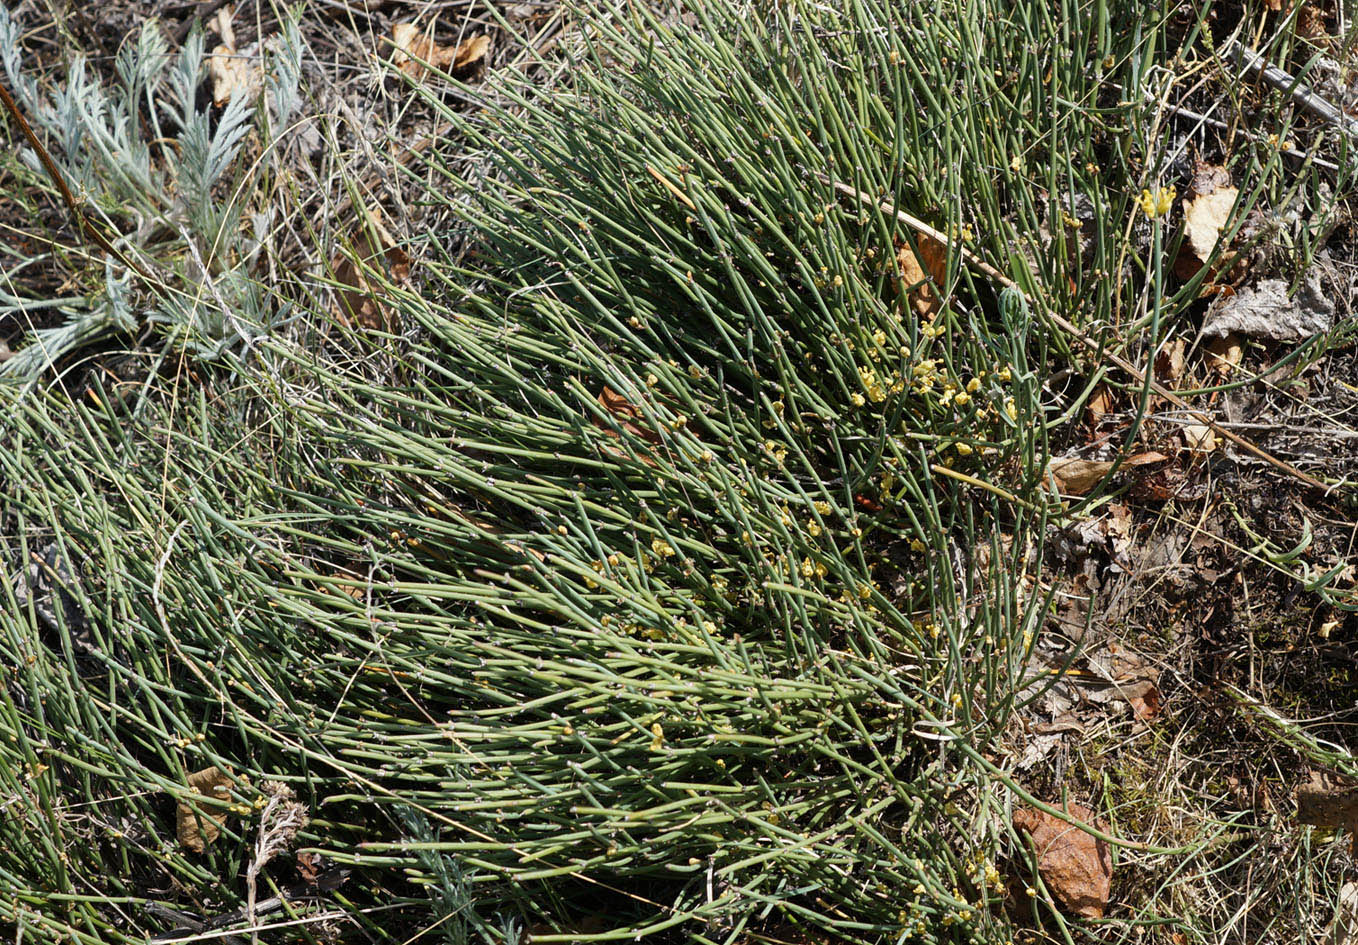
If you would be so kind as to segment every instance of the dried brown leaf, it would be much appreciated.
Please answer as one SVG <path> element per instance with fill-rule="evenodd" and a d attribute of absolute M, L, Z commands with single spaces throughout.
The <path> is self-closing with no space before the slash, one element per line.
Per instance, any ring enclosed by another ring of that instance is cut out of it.
<path fill-rule="evenodd" d="M 298 873 L 304 882 L 311 883 L 316 882 L 322 860 L 319 855 L 310 852 L 300 851 L 296 855 L 296 865 Z"/>
<path fill-rule="evenodd" d="M 1202 334 L 1208 336 L 1235 333 L 1246 336 L 1267 338 L 1278 341 L 1299 341 L 1328 330 L 1335 324 L 1335 299 L 1323 289 L 1317 275 L 1308 273 L 1295 297 L 1288 296 L 1288 283 L 1280 279 L 1265 279 L 1250 287 L 1242 287 L 1229 297 L 1220 298 L 1210 305 L 1202 329 Z"/>
<path fill-rule="evenodd" d="M 261 94 L 264 84 L 264 73 L 261 59 L 258 54 L 258 44 L 254 44 L 239 53 L 232 47 L 222 43 L 214 48 L 208 60 L 208 72 L 211 79 L 214 105 L 221 107 L 237 94 L 251 100 Z"/>
<path fill-rule="evenodd" d="M 1206 345 L 1206 360 L 1208 367 L 1217 372 L 1224 377 L 1232 375 L 1241 362 L 1243 350 L 1240 336 L 1234 333 L 1230 333 L 1224 336 L 1211 338 Z"/>
<path fill-rule="evenodd" d="M 219 8 L 211 23 L 221 38 L 221 43 L 214 47 L 208 59 L 207 66 L 212 85 L 213 104 L 220 108 L 235 95 L 240 95 L 252 100 L 263 92 L 264 80 L 263 64 L 259 54 L 260 44 L 254 43 L 238 53 L 232 21 L 233 11 L 230 6 Z"/>
<path fill-rule="evenodd" d="M 1207 495 L 1208 487 L 1201 479 L 1189 479 L 1177 466 L 1165 465 L 1158 468 L 1138 471 L 1133 480 L 1131 494 L 1137 500 L 1162 502 L 1173 498 L 1183 502 L 1198 501 Z"/>
<path fill-rule="evenodd" d="M 1208 194 L 1196 196 L 1186 201 L 1184 209 L 1186 233 L 1190 247 L 1199 260 L 1206 262 L 1212 255 L 1217 246 L 1222 231 L 1226 226 L 1238 195 L 1238 187 L 1223 187 Z"/>
<path fill-rule="evenodd" d="M 1186 448 L 1195 453 L 1209 453 L 1216 449 L 1218 440 L 1212 427 L 1204 424 L 1186 424 L 1181 429 L 1181 434 Z"/>
<path fill-rule="evenodd" d="M 660 443 L 661 439 L 657 433 L 631 421 L 641 419 L 642 414 L 637 406 L 609 387 L 605 386 L 599 396 L 598 401 L 603 408 L 615 417 L 626 432 L 654 444 Z M 595 420 L 596 425 L 608 435 L 616 438 L 620 435 L 600 420 Z"/>
<path fill-rule="evenodd" d="M 490 36 L 480 35 L 467 39 L 456 46 L 441 46 L 434 42 L 429 31 L 410 23 L 397 23 L 392 26 L 392 43 L 395 48 L 392 59 L 393 64 L 415 80 L 421 78 L 429 67 L 445 70 L 456 75 L 465 74 L 484 65 L 490 48 Z"/>
<path fill-rule="evenodd" d="M 941 308 L 940 291 L 946 280 L 947 251 L 945 246 L 937 240 L 925 234 L 916 234 L 914 250 L 908 242 L 904 241 L 897 248 L 897 263 L 900 282 L 903 287 L 910 288 L 909 298 L 912 309 L 921 318 L 932 319 Z"/>
<path fill-rule="evenodd" d="M 480 35 L 466 40 L 459 45 L 454 54 L 452 64 L 452 71 L 458 74 L 478 68 L 484 64 L 490 49 L 490 37 L 486 35 Z"/>
<path fill-rule="evenodd" d="M 391 63 L 413 78 L 419 79 L 425 72 L 427 68 L 426 64 L 436 66 L 435 55 L 436 45 L 426 32 L 413 23 L 403 22 L 392 25 L 392 42 L 395 47 Z"/>
<path fill-rule="evenodd" d="M 181 846 L 191 852 L 200 853 L 220 836 L 220 826 L 226 821 L 227 810 L 215 805 L 199 805 L 182 799 L 177 805 L 176 828 L 177 838 Z M 213 765 L 188 775 L 187 784 L 190 793 L 219 801 L 225 801 L 229 799 L 231 789 L 237 781 L 237 777 Z M 247 785 L 249 780 L 242 776 L 239 780 Z"/>
<path fill-rule="evenodd" d="M 1125 504 L 1113 503 L 1106 507 L 1106 514 L 1103 519 L 1106 536 L 1115 558 L 1121 563 L 1125 562 L 1133 544 L 1133 535 L 1134 529 L 1131 511 Z"/>
<path fill-rule="evenodd" d="M 1299 11 L 1296 21 L 1296 32 L 1299 37 L 1321 47 L 1327 46 L 1334 39 L 1328 33 L 1324 13 L 1313 3 L 1305 3 Z"/>
<path fill-rule="evenodd" d="M 1124 460 L 1122 464 L 1122 468 L 1133 468 L 1162 463 L 1167 461 L 1169 457 L 1157 451 L 1149 451 L 1132 455 Z"/>
<path fill-rule="evenodd" d="M 1129 694 L 1128 701 L 1132 708 L 1133 715 L 1138 721 L 1149 722 L 1158 717 L 1161 711 L 1161 694 L 1157 686 L 1152 683 L 1139 692 Z"/>
<path fill-rule="evenodd" d="M 1176 338 L 1163 346 L 1155 359 L 1155 372 L 1162 381 L 1171 382 L 1177 381 L 1184 373 L 1186 361 L 1185 355 L 1186 349 L 1186 341 L 1182 338 Z"/>
<path fill-rule="evenodd" d="M 1111 883 L 1111 854 L 1107 844 L 1060 818 L 1034 808 L 1018 808 L 1013 815 L 1013 825 L 1028 834 L 1037 858 L 1038 869 L 1043 881 L 1063 906 L 1072 913 L 1087 918 L 1102 918 L 1106 909 Z M 1079 805 L 1070 804 L 1063 808 L 1072 819 L 1104 829 L 1094 821 L 1093 812 Z"/>
<path fill-rule="evenodd" d="M 1085 495 L 1109 473 L 1114 464 L 1110 461 L 1091 460 L 1073 457 L 1062 457 L 1050 460 L 1048 464 L 1048 474 L 1059 492 L 1066 495 Z M 1128 457 L 1121 464 L 1121 468 L 1131 468 L 1164 462 L 1168 459 L 1164 454 L 1150 451 Z"/>
<path fill-rule="evenodd" d="M 368 227 L 361 224 L 354 230 L 351 252 L 338 252 L 332 263 L 334 278 L 344 287 L 337 292 L 337 316 L 346 327 L 355 325 L 369 330 L 394 331 L 398 327 L 390 307 L 379 298 L 377 289 L 367 275 L 369 271 L 385 269 L 392 284 L 398 286 L 406 284 L 410 279 L 411 260 L 374 214 L 370 219 Z"/>
<path fill-rule="evenodd" d="M 236 47 L 233 23 L 234 7 L 230 5 L 224 5 L 217 10 L 211 21 L 211 25 L 218 33 L 224 45 L 233 51 Z"/>
<path fill-rule="evenodd" d="M 1058 491 L 1067 495 L 1085 495 L 1106 476 L 1113 466 L 1112 462 L 1072 458 L 1056 458 L 1050 461 L 1048 471 L 1055 481 Z"/>
<path fill-rule="evenodd" d="M 1092 427 L 1096 426 L 1113 410 L 1114 402 L 1112 391 L 1105 383 L 1099 382 L 1091 394 L 1086 405 L 1086 421 Z"/>
<path fill-rule="evenodd" d="M 629 401 L 624 396 L 605 385 L 598 398 L 599 402 L 608 412 L 621 419 L 637 419 L 641 417 L 641 410 Z"/>

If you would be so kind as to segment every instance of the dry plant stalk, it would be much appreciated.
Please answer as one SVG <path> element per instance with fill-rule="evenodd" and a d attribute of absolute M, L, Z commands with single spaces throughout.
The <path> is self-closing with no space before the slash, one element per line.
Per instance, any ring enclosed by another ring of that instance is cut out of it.
<path fill-rule="evenodd" d="M 268 781 L 260 787 L 267 800 L 261 813 L 253 857 L 246 874 L 247 892 L 246 914 L 252 933 L 252 942 L 258 942 L 257 932 L 253 931 L 256 925 L 257 879 L 260 872 L 276 855 L 286 850 L 309 821 L 309 814 L 305 806 L 296 800 L 292 788 L 280 782 Z"/>

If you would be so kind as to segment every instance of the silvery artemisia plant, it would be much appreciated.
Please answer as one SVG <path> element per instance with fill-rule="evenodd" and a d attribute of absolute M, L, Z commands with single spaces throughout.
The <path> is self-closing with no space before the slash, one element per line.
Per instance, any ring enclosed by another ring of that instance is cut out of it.
<path fill-rule="evenodd" d="M 91 72 L 83 55 L 73 58 L 62 81 L 41 82 L 25 71 L 20 48 L 21 25 L 0 5 L 0 66 L 29 122 L 45 138 L 73 193 L 95 220 L 118 220 L 104 229 L 121 234 L 116 246 L 165 281 L 158 298 L 142 290 L 121 261 L 104 258 L 85 283 L 85 293 L 40 301 L 12 294 L 13 285 L 0 290 L 0 315 L 57 307 L 67 316 L 65 323 L 33 332 L 24 348 L 0 367 L 0 377 L 33 379 L 60 357 L 113 330 L 131 332 L 146 324 L 156 325 L 168 340 L 203 358 L 245 345 L 280 318 L 267 295 L 250 275 L 272 221 L 272 208 L 249 187 L 282 152 L 272 147 L 300 106 L 299 82 L 303 43 L 294 19 L 285 20 L 275 41 L 263 44 L 265 91 L 262 103 L 254 96 L 235 93 L 217 116 L 196 101 L 206 62 L 203 33 L 195 29 L 176 55 L 156 20 L 150 21 L 118 51 L 114 66 L 117 79 L 106 84 Z M 250 128 L 258 128 L 264 160 L 255 164 L 242 158 Z M 20 158 L 37 173 L 42 173 L 37 155 L 24 146 Z"/>

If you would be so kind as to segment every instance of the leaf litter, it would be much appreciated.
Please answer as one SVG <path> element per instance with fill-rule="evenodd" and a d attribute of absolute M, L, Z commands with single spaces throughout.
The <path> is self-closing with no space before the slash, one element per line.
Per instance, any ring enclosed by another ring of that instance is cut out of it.
<path fill-rule="evenodd" d="M 202 853 L 206 847 L 217 840 L 226 821 L 228 810 L 218 804 L 201 805 L 186 798 L 178 801 L 176 815 L 176 835 L 181 847 L 191 852 Z M 226 803 L 230 798 L 230 792 L 239 779 L 242 784 L 248 784 L 248 778 L 234 775 L 215 765 L 189 774 L 187 778 L 187 786 L 190 796 L 196 795 Z"/>
<path fill-rule="evenodd" d="M 1036 808 L 1020 807 L 1011 815 L 1014 826 L 1028 836 L 1037 860 L 1037 868 L 1042 881 L 1061 905 L 1070 913 L 1086 918 L 1102 918 L 1107 907 L 1111 887 L 1112 867 L 1111 853 L 1108 844 L 1063 819 Z M 1061 808 L 1071 818 L 1103 830 L 1104 826 L 1095 822 L 1093 811 L 1078 804 L 1068 803 Z"/>
<path fill-rule="evenodd" d="M 1262 280 L 1252 287 L 1242 287 L 1229 297 L 1221 297 L 1210 306 L 1202 328 L 1204 336 L 1227 336 L 1234 334 L 1283 342 L 1304 340 L 1314 335 L 1329 331 L 1335 324 L 1335 303 L 1324 291 L 1316 274 L 1310 271 L 1304 279 L 1298 292 L 1293 297 L 1285 280 L 1273 278 Z"/>
<path fill-rule="evenodd" d="M 455 45 L 439 45 L 432 39 L 432 26 L 426 30 L 413 23 L 401 22 L 393 25 L 391 41 L 395 49 L 392 58 L 393 64 L 412 79 L 421 80 L 430 68 L 443 70 L 457 76 L 464 76 L 484 65 L 490 48 L 490 37 L 484 34 L 471 37 Z"/>

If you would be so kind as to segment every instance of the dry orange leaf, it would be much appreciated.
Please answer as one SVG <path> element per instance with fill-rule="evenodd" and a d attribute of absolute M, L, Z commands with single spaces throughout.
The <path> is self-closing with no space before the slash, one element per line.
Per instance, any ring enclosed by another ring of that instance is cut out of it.
<path fill-rule="evenodd" d="M 661 439 L 655 432 L 640 426 L 632 421 L 641 419 L 640 409 L 610 387 L 605 386 L 598 398 L 600 405 L 617 419 L 622 427 L 629 433 L 654 444 L 660 443 Z M 596 424 L 608 434 L 616 437 L 618 433 L 597 420 Z"/>
<path fill-rule="evenodd" d="M 1086 410 L 1086 421 L 1090 426 L 1095 427 L 1113 410 L 1114 404 L 1112 392 L 1103 382 L 1099 382 L 1087 401 Z"/>
<path fill-rule="evenodd" d="M 381 301 L 366 272 L 386 270 L 392 284 L 399 286 L 409 282 L 411 263 L 410 258 L 381 223 L 374 213 L 365 227 L 362 223 L 354 230 L 352 253 L 338 252 L 332 263 L 334 278 L 345 287 L 337 292 L 338 317 L 345 326 L 357 325 L 366 329 L 392 331 L 397 327 L 390 308 Z"/>
<path fill-rule="evenodd" d="M 1055 459 L 1049 462 L 1048 470 L 1059 492 L 1069 495 L 1085 495 L 1108 474 L 1113 465 L 1111 461 L 1098 461 L 1070 457 Z"/>
<path fill-rule="evenodd" d="M 1223 336 L 1215 336 L 1208 340 L 1206 347 L 1207 354 L 1206 359 L 1208 366 L 1223 376 L 1230 376 L 1241 362 L 1243 351 L 1240 336 L 1234 333 L 1229 333 Z"/>
<path fill-rule="evenodd" d="M 1128 701 L 1131 706 L 1134 718 L 1143 722 L 1153 721 L 1161 712 L 1161 695 L 1158 687 L 1151 682 L 1141 692 L 1128 695 Z"/>
<path fill-rule="evenodd" d="M 1084 918 L 1101 918 L 1105 912 L 1111 884 L 1111 855 L 1107 844 L 1064 820 L 1034 808 L 1019 808 L 1013 814 L 1013 825 L 1028 834 L 1037 858 L 1038 869 L 1044 883 L 1067 910 Z M 1094 822 L 1093 811 L 1078 805 L 1070 804 L 1062 808 L 1072 819 L 1104 829 Z"/>
<path fill-rule="evenodd" d="M 486 34 L 472 37 L 455 46 L 440 46 L 434 42 L 429 32 L 411 23 L 396 23 L 392 29 L 392 43 L 396 47 L 392 60 L 395 65 L 412 78 L 420 79 L 429 67 L 445 70 L 454 74 L 466 73 L 483 64 L 490 49 L 490 38 Z"/>
<path fill-rule="evenodd" d="M 1068 495 L 1085 495 L 1106 476 L 1113 467 L 1113 462 L 1067 457 L 1049 460 L 1048 473 L 1060 493 Z M 1128 468 L 1163 462 L 1168 458 L 1163 454 L 1151 451 L 1129 457 L 1121 463 L 1121 468 Z"/>
<path fill-rule="evenodd" d="M 637 406 L 609 387 L 605 386 L 597 399 L 600 405 L 617 419 L 626 432 L 656 445 L 661 442 L 660 435 L 631 421 L 641 419 L 641 411 Z M 596 416 L 593 422 L 606 435 L 612 438 L 620 438 L 620 434 Z M 604 451 L 620 459 L 630 458 L 625 452 L 605 445 Z M 643 452 L 638 452 L 637 456 L 646 466 L 656 466 L 655 461 Z"/>
<path fill-rule="evenodd" d="M 182 847 L 191 852 L 200 853 L 220 836 L 220 826 L 225 822 L 227 811 L 215 805 L 199 807 L 181 799 L 177 806 L 176 827 L 177 839 Z M 231 787 L 236 783 L 237 778 L 215 765 L 188 775 L 187 782 L 190 793 L 223 801 L 229 800 Z M 247 785 L 249 780 L 242 776 L 240 780 Z"/>
<path fill-rule="evenodd" d="M 905 287 L 911 287 L 909 297 L 912 308 L 919 317 L 932 319 L 941 308 L 940 291 L 946 280 L 947 251 L 945 246 L 934 238 L 924 234 L 915 234 L 916 249 L 912 249 L 909 242 L 902 242 L 897 249 L 897 262 L 901 284 Z"/>
<path fill-rule="evenodd" d="M 1154 365 L 1156 373 L 1162 380 L 1171 382 L 1176 381 L 1183 375 L 1186 363 L 1186 341 L 1182 338 L 1177 338 L 1164 345 L 1156 356 Z"/>

